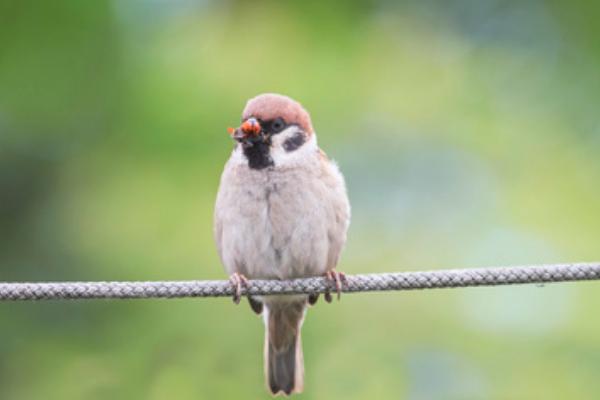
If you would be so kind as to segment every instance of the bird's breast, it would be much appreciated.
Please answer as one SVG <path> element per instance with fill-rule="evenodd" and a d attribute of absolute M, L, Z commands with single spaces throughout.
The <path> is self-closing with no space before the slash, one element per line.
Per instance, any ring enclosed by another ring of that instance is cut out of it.
<path fill-rule="evenodd" d="M 224 227 L 223 246 L 231 254 L 235 254 L 235 260 L 231 260 L 233 272 L 243 273 L 250 278 L 285 279 L 322 274 L 325 268 L 327 253 L 327 230 L 324 224 L 326 218 L 318 190 L 319 181 L 314 179 L 310 172 L 301 169 L 281 170 L 270 167 L 260 170 L 247 169 L 238 174 L 234 190 L 229 197 L 227 208 L 232 211 L 231 222 Z"/>

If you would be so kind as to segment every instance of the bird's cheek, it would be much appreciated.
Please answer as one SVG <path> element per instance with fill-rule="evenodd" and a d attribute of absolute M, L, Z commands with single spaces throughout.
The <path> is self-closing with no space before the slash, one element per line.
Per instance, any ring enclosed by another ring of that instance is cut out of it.
<path fill-rule="evenodd" d="M 283 144 L 285 140 L 285 138 L 283 134 L 277 134 L 271 136 L 271 148 L 276 149 L 281 149 Z"/>

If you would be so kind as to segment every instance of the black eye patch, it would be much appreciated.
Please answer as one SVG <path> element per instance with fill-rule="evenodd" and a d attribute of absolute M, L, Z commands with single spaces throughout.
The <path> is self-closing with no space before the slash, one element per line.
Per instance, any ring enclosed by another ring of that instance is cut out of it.
<path fill-rule="evenodd" d="M 275 119 L 267 121 L 262 121 L 260 122 L 262 127 L 264 131 L 271 134 L 275 134 L 279 133 L 285 129 L 289 126 L 282 118 L 275 118 Z"/>

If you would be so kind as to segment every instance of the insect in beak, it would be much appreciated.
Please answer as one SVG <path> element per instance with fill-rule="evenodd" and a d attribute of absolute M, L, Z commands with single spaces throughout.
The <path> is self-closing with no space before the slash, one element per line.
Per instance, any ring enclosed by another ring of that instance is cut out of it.
<path fill-rule="evenodd" d="M 262 128 L 259 122 L 254 118 L 250 118 L 245 121 L 242 124 L 239 128 L 227 128 L 229 135 L 234 139 L 241 142 L 243 141 L 246 142 L 250 139 L 257 138 L 261 135 Z"/>
<path fill-rule="evenodd" d="M 261 132 L 262 128 L 260 124 L 256 119 L 252 117 L 243 122 L 240 128 L 247 136 L 256 136 Z"/>
<path fill-rule="evenodd" d="M 229 134 L 234 140 L 241 141 L 247 137 L 241 128 L 237 128 L 237 129 L 229 127 L 227 130 Z"/>

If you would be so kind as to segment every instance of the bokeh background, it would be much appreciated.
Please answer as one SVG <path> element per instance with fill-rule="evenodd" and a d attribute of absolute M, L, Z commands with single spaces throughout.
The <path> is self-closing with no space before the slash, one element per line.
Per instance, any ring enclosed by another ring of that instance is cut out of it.
<path fill-rule="evenodd" d="M 221 171 L 232 146 L 224 128 L 237 124 L 246 99 L 265 91 L 283 92 L 301 101 L 311 112 L 321 145 L 339 163 L 346 177 L 354 215 L 340 270 L 353 273 L 599 260 L 600 256 L 600 6 L 586 1 L 392 1 L 324 2 L 148 0 L 119 1 L 0 1 L 0 281 L 224 279 L 212 239 L 212 210 Z M 600 288 L 595 282 L 552 285 L 347 295 L 339 303 L 311 308 L 303 329 L 306 373 L 305 399 L 399 398 L 404 399 L 588 399 L 600 397 Z M 235 307 L 229 299 L 0 303 L 0 399 L 139 399 L 266 398 L 262 362 L 263 326 L 246 305 Z"/>

